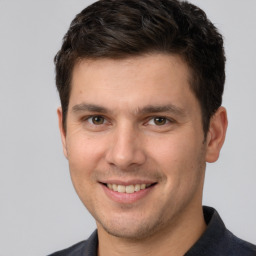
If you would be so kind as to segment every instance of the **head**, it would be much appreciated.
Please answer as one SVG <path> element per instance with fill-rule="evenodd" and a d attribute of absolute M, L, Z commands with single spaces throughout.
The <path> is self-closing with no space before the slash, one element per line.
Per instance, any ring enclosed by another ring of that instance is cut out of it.
<path fill-rule="evenodd" d="M 225 137 L 226 123 L 226 111 L 220 107 L 225 77 L 223 43 L 220 35 L 201 10 L 190 4 L 173 0 L 101 0 L 88 7 L 76 16 L 64 38 L 62 48 L 55 57 L 56 69 L 56 81 L 60 96 L 62 108 L 58 110 L 64 152 L 69 162 L 72 181 L 81 200 L 96 219 L 99 231 L 104 230 L 115 236 L 140 239 L 156 234 L 163 234 L 174 229 L 181 224 L 184 228 L 193 225 L 196 229 L 199 225 L 198 217 L 203 215 L 201 205 L 205 166 L 207 161 L 212 162 L 216 160 Z"/>
<path fill-rule="evenodd" d="M 210 119 L 221 105 L 225 79 L 225 60 L 222 37 L 214 26 L 207 18 L 204 12 L 196 6 L 186 2 L 174 0 L 149 0 L 145 1 L 127 0 L 120 1 L 114 0 L 101 0 L 88 7 L 78 14 L 72 22 L 69 29 L 64 38 L 62 47 L 55 57 L 56 71 L 56 84 L 59 92 L 63 114 L 63 125 L 65 130 L 66 124 L 66 119 L 69 102 L 70 93 L 72 89 L 72 75 L 74 67 L 78 62 L 84 59 L 99 59 L 103 58 L 120 59 L 151 53 L 161 53 L 178 55 L 188 65 L 190 72 L 190 79 L 189 77 L 190 88 L 199 102 L 202 114 L 202 123 L 205 135 L 208 131 Z"/>

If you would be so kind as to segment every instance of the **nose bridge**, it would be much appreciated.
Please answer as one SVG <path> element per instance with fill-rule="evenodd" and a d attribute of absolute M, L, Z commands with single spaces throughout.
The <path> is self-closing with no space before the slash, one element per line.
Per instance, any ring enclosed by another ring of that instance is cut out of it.
<path fill-rule="evenodd" d="M 109 150 L 107 154 L 107 161 L 111 164 L 121 169 L 126 169 L 130 166 L 135 164 L 140 165 L 145 161 L 145 156 L 142 145 L 140 139 L 140 135 L 138 129 L 132 124 L 128 122 L 124 122 L 116 127 L 113 132 L 113 138 L 110 145 Z"/>

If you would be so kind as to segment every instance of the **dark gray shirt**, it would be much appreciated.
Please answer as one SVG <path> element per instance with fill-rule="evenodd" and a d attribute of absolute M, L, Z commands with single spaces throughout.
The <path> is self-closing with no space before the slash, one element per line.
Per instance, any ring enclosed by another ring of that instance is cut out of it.
<path fill-rule="evenodd" d="M 201 237 L 190 249 L 184 256 L 256 256 L 256 246 L 240 239 L 235 236 L 228 230 L 226 228 L 224 224 L 216 210 L 210 207 L 203 207 L 204 213 L 204 217 L 207 225 L 207 229 Z M 97 251 L 98 241 L 97 230 L 89 238 L 89 239 L 76 244 L 71 247 L 61 251 L 54 253 L 48 256 L 97 256 Z"/>

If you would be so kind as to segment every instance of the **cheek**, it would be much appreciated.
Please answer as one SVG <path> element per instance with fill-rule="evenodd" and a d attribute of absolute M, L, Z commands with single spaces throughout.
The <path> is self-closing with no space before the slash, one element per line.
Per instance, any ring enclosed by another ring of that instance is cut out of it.
<path fill-rule="evenodd" d="M 165 182 L 165 186 L 163 186 L 162 197 L 163 202 L 166 202 L 166 209 L 170 209 L 171 212 L 174 208 L 178 211 L 180 207 L 182 207 L 190 202 L 200 200 L 203 181 L 204 177 L 203 154 L 201 148 L 195 146 L 191 140 L 191 143 L 187 143 L 181 140 L 176 144 L 172 139 L 166 146 L 159 146 L 155 152 L 157 155 L 157 162 L 160 169 L 166 178 Z"/>
<path fill-rule="evenodd" d="M 89 210 L 95 203 L 91 195 L 94 193 L 95 184 L 95 180 L 93 175 L 95 170 L 99 168 L 102 152 L 101 143 L 98 147 L 98 144 L 94 139 L 83 136 L 76 136 L 73 134 L 70 139 L 67 140 L 67 146 L 69 166 L 70 174 L 73 185 L 80 199 L 83 203 Z"/>
<path fill-rule="evenodd" d="M 98 143 L 92 138 L 84 136 L 76 136 L 72 135 L 71 138 L 73 139 L 67 139 L 67 148 L 69 165 L 71 177 L 73 182 L 75 186 L 79 185 L 83 183 L 88 183 L 91 181 L 91 177 L 95 169 L 99 168 L 100 162 L 104 153 L 103 147 L 105 143 Z"/>
<path fill-rule="evenodd" d="M 188 140 L 181 136 L 177 137 L 178 136 L 166 136 L 166 137 L 162 139 L 156 138 L 155 141 L 153 139 L 151 142 L 152 145 L 147 147 L 150 151 L 151 156 L 161 165 L 166 165 L 166 167 L 170 166 L 170 168 L 180 164 L 184 165 L 185 164 L 189 164 L 193 158 L 194 158 L 197 153 L 197 150 L 194 143 L 192 142 L 190 138 L 190 142 L 188 144 Z"/>
<path fill-rule="evenodd" d="M 67 138 L 67 147 L 68 159 L 71 164 L 79 164 L 77 165 L 84 163 L 89 164 L 93 164 L 94 162 L 101 153 L 102 152 L 104 143 L 91 137 L 77 134 L 79 135 L 71 135 L 70 138 L 71 139 Z M 92 161 L 87 161 L 90 160 Z"/>
<path fill-rule="evenodd" d="M 163 140 L 162 142 L 158 140 L 157 147 L 151 147 L 151 157 L 155 163 L 164 174 L 167 178 L 167 182 L 173 187 L 184 187 L 192 185 L 193 181 L 197 181 L 202 172 L 203 167 L 202 165 L 204 160 L 202 146 L 193 139 L 193 137 L 189 137 L 189 141 L 185 136 L 174 137 L 172 139 L 170 135 L 170 138 Z"/>

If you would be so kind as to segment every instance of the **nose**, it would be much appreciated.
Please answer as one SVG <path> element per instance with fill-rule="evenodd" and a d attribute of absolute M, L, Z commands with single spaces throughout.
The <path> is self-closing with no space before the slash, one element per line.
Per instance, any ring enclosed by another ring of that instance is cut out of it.
<path fill-rule="evenodd" d="M 146 155 L 143 149 L 143 143 L 141 143 L 141 136 L 139 132 L 131 125 L 123 125 L 118 127 L 113 131 L 113 135 L 112 139 L 108 148 L 108 152 L 106 154 L 106 159 L 109 164 L 118 168 L 122 170 L 129 170 L 129 168 L 141 165 L 146 161 Z"/>

